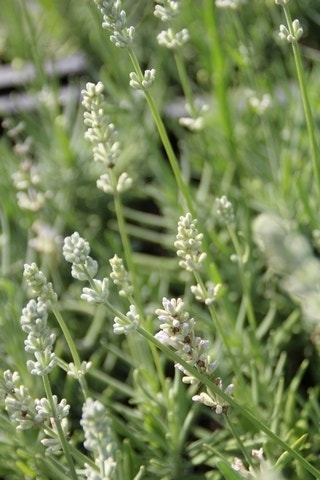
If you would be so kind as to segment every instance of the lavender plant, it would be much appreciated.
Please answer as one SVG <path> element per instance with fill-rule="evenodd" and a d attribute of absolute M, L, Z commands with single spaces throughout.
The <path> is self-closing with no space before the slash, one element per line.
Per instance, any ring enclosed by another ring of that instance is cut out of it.
<path fill-rule="evenodd" d="M 4 122 L 16 156 L 4 166 L 2 185 L 5 193 L 0 211 L 2 256 L 0 294 L 3 299 L 0 397 L 1 401 L 0 474 L 3 478 L 76 479 L 172 479 L 318 478 L 318 375 L 313 366 L 318 357 L 317 300 L 317 255 L 319 227 L 317 213 L 319 153 L 311 104 L 316 93 L 307 87 L 299 41 L 305 37 L 307 18 L 291 20 L 295 2 L 276 0 L 273 5 L 258 1 L 248 9 L 246 1 L 204 1 L 197 7 L 191 2 L 165 0 L 146 4 L 138 0 L 133 7 L 121 0 L 70 1 L 70 19 L 63 1 L 33 10 L 22 0 L 20 17 L 25 37 L 23 44 L 29 45 L 42 91 L 54 91 L 41 60 L 46 44 L 55 59 L 58 48 L 41 28 L 57 17 L 63 48 L 73 49 L 70 33 L 90 50 L 90 72 L 81 83 L 82 104 L 78 116 L 70 105 L 39 101 L 39 113 L 24 116 L 25 124 Z M 285 55 L 286 70 L 291 76 L 293 94 L 285 87 L 287 80 L 279 67 L 284 65 L 278 50 L 292 48 L 293 56 Z M 296 101 L 294 67 L 302 100 L 301 111 Z M 8 42 L 11 50 L 22 58 L 23 51 Z M 309 148 L 311 161 L 301 162 Z M 10 4 L 4 6 L 4 19 L 10 12 Z M 20 286 L 22 266 L 26 285 Z M 0 146 L 7 156 L 10 145 Z"/>

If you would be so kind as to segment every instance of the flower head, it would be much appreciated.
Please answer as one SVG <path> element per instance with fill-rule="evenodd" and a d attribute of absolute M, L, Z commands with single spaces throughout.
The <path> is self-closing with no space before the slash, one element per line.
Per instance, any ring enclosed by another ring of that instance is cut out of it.
<path fill-rule="evenodd" d="M 174 32 L 171 28 L 166 29 L 168 30 L 164 30 L 160 32 L 157 36 L 157 40 L 159 44 L 160 45 L 165 47 L 169 49 L 177 49 L 182 47 L 189 39 L 189 33 L 187 29 L 185 28 L 178 32 Z"/>
<path fill-rule="evenodd" d="M 22 311 L 21 320 L 21 324 L 22 330 L 28 334 L 27 338 L 24 343 L 26 352 L 34 354 L 36 361 L 28 360 L 27 365 L 31 373 L 32 374 L 42 376 L 49 373 L 57 363 L 56 355 L 52 351 L 56 337 L 54 333 L 52 333 L 47 324 L 47 320 L 48 316 L 47 311 L 47 305 L 40 298 L 36 302 L 33 298 Z"/>
<path fill-rule="evenodd" d="M 303 33 L 303 28 L 302 28 L 298 19 L 294 19 L 296 20 L 293 20 L 291 29 L 289 29 L 284 25 L 280 25 L 279 36 L 282 40 L 286 40 L 290 43 L 294 43 L 296 42 L 302 37 Z"/>
<path fill-rule="evenodd" d="M 95 462 L 99 470 L 100 475 L 96 477 L 92 476 L 93 472 L 92 467 L 86 464 L 86 475 L 88 479 L 95 478 L 108 480 L 112 478 L 116 467 L 116 463 L 114 459 L 115 455 L 115 447 L 112 435 L 111 424 L 107 411 L 101 402 L 88 398 L 87 398 L 83 406 L 82 413 L 82 418 L 80 422 L 83 429 L 85 438 L 84 447 L 94 455 Z M 99 472 L 95 472 L 96 476 Z"/>
<path fill-rule="evenodd" d="M 41 272 L 35 262 L 31 264 L 24 264 L 24 277 L 28 285 L 32 290 L 34 294 L 40 298 L 43 302 L 49 305 L 57 301 L 57 294 L 54 292 L 53 287 L 51 282 L 48 282 L 45 276 L 42 271 Z"/>
<path fill-rule="evenodd" d="M 216 366 L 216 362 L 212 362 L 207 352 L 209 346 L 209 342 L 195 335 L 195 321 L 185 309 L 185 305 L 181 298 L 175 299 L 171 299 L 163 298 L 163 309 L 156 309 L 157 318 L 162 322 L 160 325 L 160 330 L 155 336 L 160 342 L 171 347 L 189 364 L 195 367 L 204 374 L 211 375 Z M 194 379 L 185 368 L 178 364 L 177 367 L 183 371 L 185 375 L 183 381 L 186 383 L 193 383 Z"/>
<path fill-rule="evenodd" d="M 84 117 L 84 122 L 87 127 L 85 134 L 85 138 L 92 144 L 93 157 L 94 161 L 104 166 L 107 170 L 100 177 L 97 181 L 97 187 L 106 193 L 111 194 L 124 191 L 131 187 L 132 180 L 125 171 L 117 175 L 114 170 L 121 152 L 120 143 L 118 140 L 118 133 L 113 123 L 110 123 L 109 119 L 105 112 L 105 102 L 103 93 L 104 89 L 102 82 L 95 84 L 89 82 L 86 85 L 86 89 L 82 90 L 83 99 L 82 103 L 85 108 Z M 148 77 L 147 81 L 151 82 L 151 78 Z"/>
<path fill-rule="evenodd" d="M 102 27 L 110 31 L 111 32 L 110 39 L 117 47 L 124 48 L 129 46 L 132 42 L 134 38 L 135 30 L 133 26 L 127 27 L 127 21 L 126 12 L 122 9 L 121 0 L 93 0 L 102 14 L 103 18 Z"/>
<path fill-rule="evenodd" d="M 72 263 L 72 276 L 77 279 L 82 281 L 90 279 L 94 277 L 97 272 L 98 266 L 97 262 L 89 256 L 90 251 L 90 247 L 88 242 L 81 237 L 78 232 L 74 232 L 71 236 L 65 238 L 63 248 L 63 254 L 65 258 L 68 262 Z"/>
<path fill-rule="evenodd" d="M 178 231 L 174 245 L 177 250 L 177 256 L 183 259 L 179 263 L 180 266 L 188 271 L 192 272 L 201 268 L 202 264 L 206 257 L 206 253 L 202 253 L 202 242 L 203 234 L 199 233 L 196 227 L 197 221 L 196 219 L 192 219 L 191 213 L 187 213 L 185 216 L 181 216 L 178 223 Z"/>

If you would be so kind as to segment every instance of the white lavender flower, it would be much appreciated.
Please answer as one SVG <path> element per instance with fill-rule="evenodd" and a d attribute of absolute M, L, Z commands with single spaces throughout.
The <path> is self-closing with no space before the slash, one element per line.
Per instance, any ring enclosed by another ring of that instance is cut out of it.
<path fill-rule="evenodd" d="M 87 479 L 110 480 L 108 479 L 114 478 L 114 473 L 116 468 L 115 453 L 115 446 L 111 429 L 111 423 L 106 410 L 102 403 L 89 398 L 87 398 L 83 406 L 82 413 L 82 418 L 80 422 L 84 432 L 85 439 L 84 444 L 85 448 L 93 454 L 95 462 L 98 468 L 98 472 L 94 470 L 87 463 L 85 473 Z"/>
<path fill-rule="evenodd" d="M 35 250 L 39 252 L 57 257 L 60 253 L 62 239 L 57 230 L 52 226 L 42 222 L 36 219 L 32 226 L 35 236 L 28 241 L 28 245 Z"/>
<path fill-rule="evenodd" d="M 27 338 L 24 343 L 26 352 L 34 354 L 36 361 L 28 360 L 27 365 L 31 373 L 32 374 L 42 376 L 49 373 L 53 369 L 57 362 L 56 356 L 52 351 L 53 346 L 56 337 L 47 326 L 47 320 L 48 316 L 47 311 L 47 305 L 40 299 L 36 301 L 32 299 L 22 311 L 21 320 L 21 326 L 23 331 L 28 334 Z"/>
<path fill-rule="evenodd" d="M 154 16 L 158 17 L 161 21 L 166 22 L 171 22 L 175 16 L 179 13 L 180 3 L 179 1 L 169 0 L 164 0 L 163 5 L 156 5 L 154 11 Z"/>
<path fill-rule="evenodd" d="M 9 370 L 4 371 L 4 386 L 1 392 L 4 397 L 4 402 L 5 408 L 8 413 L 10 420 L 15 424 L 18 431 L 26 430 L 32 428 L 43 421 L 37 417 L 34 406 L 34 402 L 30 395 L 28 390 L 25 386 L 21 384 L 18 372 L 12 372 Z"/>
<path fill-rule="evenodd" d="M 57 294 L 54 292 L 53 287 L 51 282 L 48 282 L 45 276 L 42 271 L 40 271 L 35 263 L 29 264 L 24 264 L 24 277 L 28 285 L 36 296 L 37 296 L 45 303 L 49 306 L 57 301 Z"/>
<path fill-rule="evenodd" d="M 88 82 L 85 89 L 81 92 L 83 98 L 82 103 L 85 108 L 84 117 L 84 122 L 87 127 L 84 137 L 93 144 L 93 155 L 94 161 L 105 164 L 108 168 L 113 168 L 120 153 L 120 145 L 118 139 L 118 134 L 113 123 L 110 123 L 108 117 L 105 113 L 105 101 L 103 93 L 104 89 L 102 82 L 95 84 Z"/>
<path fill-rule="evenodd" d="M 195 321 L 185 309 L 184 303 L 181 298 L 173 299 L 162 298 L 163 309 L 157 309 L 155 312 L 161 322 L 160 326 L 160 330 L 155 336 L 160 342 L 173 348 L 181 358 L 204 374 L 211 375 L 216 367 L 216 362 L 212 362 L 210 356 L 207 352 L 209 347 L 209 342 L 195 335 Z M 184 383 L 194 383 L 196 380 L 182 365 L 178 364 L 176 365 L 185 375 L 183 379 Z"/>
<path fill-rule="evenodd" d="M 98 267 L 98 263 L 89 256 L 90 251 L 90 247 L 88 242 L 81 237 L 78 232 L 74 232 L 71 236 L 65 238 L 63 248 L 63 253 L 64 257 L 68 262 L 72 263 L 72 268 L 71 273 L 73 277 L 79 280 L 84 281 L 93 278 L 97 272 Z"/>
<path fill-rule="evenodd" d="M 232 203 L 231 203 L 225 195 L 221 196 L 223 197 L 218 198 L 217 197 L 215 201 L 216 211 L 217 217 L 226 225 L 232 225 L 234 222 L 234 212 Z"/>
<path fill-rule="evenodd" d="M 11 372 L 10 370 L 6 370 L 3 375 L 4 377 L 4 385 L 5 389 L 4 393 L 5 395 L 9 392 L 14 392 L 14 389 L 19 386 L 20 382 L 20 376 L 18 372 L 17 371 Z"/>
<path fill-rule="evenodd" d="M 90 288 L 84 287 L 81 295 L 81 299 L 89 303 L 104 303 L 107 301 L 109 294 L 109 281 L 106 277 L 102 281 L 97 279 L 93 279 L 92 282 L 94 288 Z"/>
<path fill-rule="evenodd" d="M 28 136 L 21 140 L 21 134 L 25 128 L 24 122 L 19 122 L 17 125 L 13 126 L 11 120 L 4 120 L 2 126 L 8 130 L 7 135 L 13 140 L 14 144 L 13 148 L 15 153 L 21 160 L 18 170 L 12 174 L 12 179 L 17 191 L 16 196 L 18 204 L 21 209 L 29 210 L 34 212 L 39 210 L 44 206 L 45 200 L 45 194 L 39 190 L 39 186 L 41 183 L 41 177 L 39 169 L 32 159 L 33 155 L 31 150 L 33 145 L 33 139 Z"/>
<path fill-rule="evenodd" d="M 131 188 L 133 181 L 131 177 L 125 172 L 124 172 L 120 174 L 116 187 L 116 191 L 119 193 L 121 193 Z"/>
<path fill-rule="evenodd" d="M 298 19 L 294 19 L 292 23 L 292 33 L 285 25 L 281 24 L 280 27 L 279 32 L 279 36 L 282 40 L 286 40 L 290 43 L 294 43 L 299 41 L 298 40 L 302 37 L 303 33 L 303 28 L 302 28 Z"/>
<path fill-rule="evenodd" d="M 227 412 L 228 404 L 217 395 L 207 389 L 207 392 L 202 392 L 199 394 L 193 396 L 192 399 L 193 401 L 201 403 L 211 408 L 215 413 L 219 415 Z M 234 384 L 229 384 L 224 391 L 227 395 L 231 396 L 234 388 Z M 215 378 L 215 384 L 221 391 L 223 388 L 222 381 L 220 377 Z"/>
<path fill-rule="evenodd" d="M 134 38 L 135 30 L 133 26 L 127 27 L 127 20 L 126 13 L 121 7 L 121 0 L 94 0 L 95 3 L 103 16 L 103 20 L 102 27 L 110 31 L 111 32 L 110 39 L 117 47 L 124 48 L 130 46 Z"/>
<path fill-rule="evenodd" d="M 238 458 L 234 458 L 233 462 L 231 466 L 234 471 L 241 473 L 243 478 L 247 478 L 259 480 L 280 480 L 283 478 L 276 470 L 269 461 L 264 458 L 264 454 L 263 447 L 259 449 L 254 449 L 251 451 L 251 455 L 258 463 L 258 468 L 254 468 L 251 466 L 248 468 L 245 467 L 242 460 Z"/>
<path fill-rule="evenodd" d="M 206 253 L 202 252 L 202 244 L 203 234 L 199 233 L 196 227 L 197 221 L 196 219 L 192 219 L 191 213 L 187 213 L 185 216 L 181 216 L 178 223 L 178 231 L 174 245 L 177 250 L 177 256 L 183 258 L 179 263 L 180 267 L 185 269 L 188 271 L 193 272 L 200 269 L 206 257 Z"/>
<path fill-rule="evenodd" d="M 105 173 L 101 174 L 97 182 L 97 187 L 106 193 L 110 194 L 121 193 L 131 187 L 132 180 L 125 171 L 119 174 L 115 173 L 114 168 L 121 153 L 120 144 L 118 140 L 118 134 L 113 123 L 110 122 L 108 117 L 105 113 L 105 102 L 103 93 L 104 87 L 101 81 L 96 84 L 90 83 L 86 83 L 86 89 L 82 91 L 83 100 L 82 103 L 86 110 L 84 113 L 84 122 L 87 127 L 85 134 L 85 138 L 93 145 L 93 160 L 103 165 L 108 169 Z M 148 77 L 147 81 L 152 79 Z"/>
<path fill-rule="evenodd" d="M 123 260 L 116 255 L 109 260 L 112 270 L 110 277 L 115 285 L 120 286 L 119 295 L 125 297 L 130 297 L 133 292 L 133 287 L 130 280 L 128 272 L 125 269 L 123 265 Z"/>
<path fill-rule="evenodd" d="M 69 363 L 67 373 L 69 376 L 79 380 L 85 375 L 92 366 L 92 362 L 83 361 L 82 360 L 80 369 L 77 369 L 74 363 Z"/>
<path fill-rule="evenodd" d="M 186 111 L 189 116 L 185 117 L 179 117 L 179 124 L 185 127 L 194 132 L 198 132 L 202 130 L 204 126 L 204 115 L 208 110 L 208 105 L 196 101 L 192 108 L 188 103 L 186 106 Z"/>
<path fill-rule="evenodd" d="M 5 408 L 8 413 L 10 419 L 13 423 L 17 424 L 16 429 L 19 431 L 30 429 L 34 426 L 34 406 L 33 401 L 31 397 L 27 388 L 22 385 L 18 386 L 20 387 L 15 386 L 15 388 L 9 392 L 7 394 L 5 398 Z"/>
<path fill-rule="evenodd" d="M 64 437 L 68 436 L 69 427 L 67 418 L 57 419 L 57 420 L 52 416 L 49 421 L 50 425 L 50 431 L 48 428 L 44 428 L 44 432 L 46 436 L 45 438 L 41 439 L 41 444 L 45 447 L 45 451 L 46 455 L 54 455 L 60 453 L 62 448 L 61 443 L 58 432 L 57 425 L 58 420 Z"/>
<path fill-rule="evenodd" d="M 116 335 L 127 334 L 138 327 L 140 323 L 140 316 L 137 311 L 135 306 L 134 305 L 130 305 L 129 310 L 126 314 L 125 317 L 121 317 L 121 318 L 117 316 L 114 318 L 113 331 Z"/>
<path fill-rule="evenodd" d="M 190 287 L 192 293 L 195 297 L 198 300 L 206 304 L 206 305 L 210 305 L 214 303 L 215 302 L 219 292 L 221 288 L 221 284 L 216 284 L 216 285 L 212 282 L 207 282 L 205 286 L 199 285 L 201 284 L 194 285 Z"/>
<path fill-rule="evenodd" d="M 70 405 L 67 404 L 67 399 L 62 399 L 58 404 L 58 398 L 56 395 L 52 395 L 53 405 L 49 402 L 47 398 L 35 399 L 35 409 L 40 419 L 46 420 L 51 417 L 61 419 L 68 416 L 70 408 Z"/>
<path fill-rule="evenodd" d="M 140 77 L 134 72 L 129 73 L 130 80 L 129 84 L 133 89 L 140 90 L 145 90 L 149 88 L 154 82 L 156 77 L 156 72 L 155 68 L 150 70 L 145 70 L 145 71 L 142 78 L 138 78 Z"/>
<path fill-rule="evenodd" d="M 177 49 L 182 47 L 189 39 L 189 33 L 187 29 L 185 28 L 178 32 L 174 32 L 173 29 L 169 28 L 166 30 L 164 30 L 160 32 L 157 36 L 157 40 L 160 46 L 163 46 L 169 49 Z"/>

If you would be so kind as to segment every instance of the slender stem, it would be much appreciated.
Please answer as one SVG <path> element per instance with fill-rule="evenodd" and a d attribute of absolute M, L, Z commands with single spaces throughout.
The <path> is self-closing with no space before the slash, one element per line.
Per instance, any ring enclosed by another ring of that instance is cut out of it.
<path fill-rule="evenodd" d="M 181 55 L 179 50 L 175 52 L 174 56 L 179 76 L 182 88 L 187 102 L 191 110 L 193 116 L 197 115 L 194 102 L 192 90 L 190 85 L 190 81 Z"/>
<path fill-rule="evenodd" d="M 165 127 L 154 99 L 149 90 L 145 90 L 145 96 L 151 112 L 163 145 L 170 163 L 179 191 L 182 195 L 189 212 L 194 216 L 194 209 L 189 187 L 185 182 L 182 176 L 177 158 L 174 152 Z M 128 52 L 136 73 L 139 78 L 144 78 L 139 64 L 135 54 L 129 47 Z"/>
<path fill-rule="evenodd" d="M 52 310 L 57 320 L 62 331 L 69 348 L 75 366 L 78 371 L 82 370 L 81 369 L 81 363 L 76 346 L 69 330 L 60 312 L 56 306 L 53 306 Z M 89 395 L 88 388 L 84 377 L 81 375 L 79 378 L 79 382 L 81 386 L 83 394 L 85 398 Z"/>
<path fill-rule="evenodd" d="M 293 41 L 292 46 L 297 74 L 301 95 L 304 110 L 308 133 L 313 165 L 314 172 L 316 180 L 316 187 L 319 196 L 320 194 L 320 152 L 315 133 L 315 126 L 311 108 L 309 99 L 307 86 L 299 47 L 297 41 Z M 294 32 L 289 7 L 283 4 L 283 8 L 290 34 L 294 36 Z"/>
<path fill-rule="evenodd" d="M 56 415 L 55 406 L 49 379 L 47 375 L 44 375 L 42 378 L 46 395 L 50 405 L 54 421 L 60 441 L 67 463 L 69 467 L 69 471 L 72 479 L 74 480 L 78 480 L 78 476 L 77 476 L 73 460 L 69 449 L 69 445 L 65 437 L 61 424 L 60 418 Z"/>
<path fill-rule="evenodd" d="M 251 299 L 250 290 L 246 277 L 243 266 L 244 260 L 242 250 L 237 236 L 235 231 L 230 225 L 227 226 L 230 237 L 232 241 L 235 252 L 238 259 L 238 264 L 239 272 L 243 290 L 243 292 L 245 299 L 245 303 L 248 320 L 253 332 L 256 330 L 256 320 L 252 303 Z"/>
<path fill-rule="evenodd" d="M 0 220 L 3 240 L 2 241 L 1 266 L 1 272 L 3 277 L 6 277 L 5 276 L 9 270 L 10 258 L 10 234 L 9 225 L 5 214 L 3 210 L 1 208 L 0 210 Z"/>
<path fill-rule="evenodd" d="M 135 265 L 133 259 L 132 250 L 127 232 L 125 219 L 124 217 L 122 203 L 120 197 L 120 195 L 116 193 L 114 196 L 114 202 L 117 219 L 118 226 L 122 244 L 124 252 L 128 270 L 130 273 L 135 295 L 135 298 L 138 305 L 141 305 L 141 297 L 139 283 L 138 285 Z"/>
<path fill-rule="evenodd" d="M 221 339 L 224 346 L 226 350 L 228 357 L 231 362 L 233 371 L 235 372 L 239 371 L 237 358 L 235 358 L 229 343 L 227 335 L 222 327 L 219 317 L 213 305 L 210 305 L 208 308 L 213 322 L 219 338 Z M 203 292 L 206 292 L 206 287 L 203 282 L 201 277 L 198 272 L 194 271 L 194 275 L 197 282 L 200 286 Z"/>

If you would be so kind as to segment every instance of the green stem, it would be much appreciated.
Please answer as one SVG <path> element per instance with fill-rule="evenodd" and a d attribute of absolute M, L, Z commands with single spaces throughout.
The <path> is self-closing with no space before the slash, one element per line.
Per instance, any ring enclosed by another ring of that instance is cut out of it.
<path fill-rule="evenodd" d="M 237 236 L 235 231 L 232 227 L 228 225 L 227 227 L 238 261 L 238 265 L 241 282 L 245 299 L 245 303 L 248 321 L 254 333 L 256 329 L 256 320 L 252 304 L 250 292 L 250 288 L 247 281 L 244 270 L 243 265 L 246 260 L 243 253 Z"/>
<path fill-rule="evenodd" d="M 79 372 L 81 369 L 81 362 L 74 342 L 70 332 L 60 312 L 56 306 L 53 306 L 52 310 L 54 314 L 63 333 L 65 339 L 68 345 L 75 367 Z M 82 374 L 79 378 L 79 382 L 81 386 L 84 397 L 85 399 L 89 395 L 88 388 L 85 380 Z"/>
<path fill-rule="evenodd" d="M 4 278 L 9 270 L 10 258 L 10 233 L 9 226 L 6 215 L 2 209 L 0 209 L 0 219 L 2 234 L 2 242 L 1 265 L 1 273 Z"/>
<path fill-rule="evenodd" d="M 42 376 L 44 387 L 46 394 L 48 400 L 51 408 L 52 414 L 60 441 L 63 450 L 69 469 L 70 475 L 73 480 L 78 480 L 78 476 L 77 476 L 73 460 L 69 449 L 69 445 L 65 437 L 61 424 L 60 418 L 57 417 L 51 388 L 49 379 L 47 375 Z"/>
<path fill-rule="evenodd" d="M 316 187 L 319 196 L 320 194 L 320 153 L 315 134 L 315 126 L 310 104 L 305 76 L 299 47 L 297 41 L 293 41 L 292 46 L 297 74 L 301 95 L 304 110 L 308 133 L 311 152 L 313 167 L 316 180 Z M 289 7 L 283 4 L 283 8 L 290 34 L 294 36 L 294 32 Z"/>
<path fill-rule="evenodd" d="M 115 193 L 114 197 L 114 201 L 115 209 L 119 231 L 124 252 L 128 270 L 130 273 L 136 301 L 139 306 L 141 306 L 141 297 L 139 283 L 138 285 L 135 265 L 133 259 L 132 251 L 129 239 L 126 228 L 126 224 L 123 212 L 122 202 L 118 193 Z"/>
<path fill-rule="evenodd" d="M 185 182 L 182 176 L 177 158 L 174 152 L 165 127 L 159 112 L 155 101 L 149 90 L 145 90 L 144 93 L 155 123 L 164 148 L 170 163 L 178 188 L 179 192 L 181 192 L 189 212 L 194 216 L 194 209 L 189 187 Z M 142 79 L 143 75 L 139 64 L 135 54 L 129 47 L 128 52 L 135 71 L 139 78 Z"/>
<path fill-rule="evenodd" d="M 211 305 L 207 308 L 209 308 L 210 315 L 213 322 L 219 338 L 221 339 L 231 363 L 233 371 L 235 372 L 239 371 L 237 357 L 236 359 L 229 344 L 228 338 L 220 322 L 219 317 L 213 305 Z M 194 274 L 196 281 L 200 286 L 202 291 L 205 292 L 206 288 L 202 279 L 198 272 L 195 271 Z M 241 382 L 242 380 L 244 386 L 244 382 L 241 378 Z"/>
<path fill-rule="evenodd" d="M 186 100 L 186 101 L 189 106 L 191 110 L 192 115 L 196 118 L 197 114 L 194 102 L 192 90 L 190 84 L 189 78 L 185 68 L 185 65 L 179 50 L 175 52 L 174 56 L 179 76 L 181 84 Z"/>

